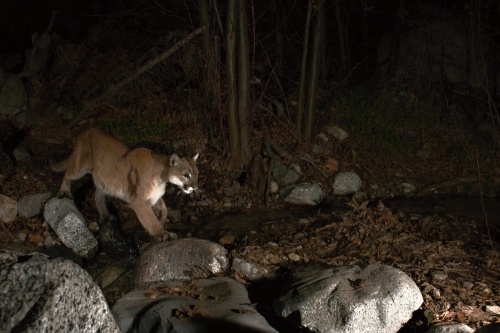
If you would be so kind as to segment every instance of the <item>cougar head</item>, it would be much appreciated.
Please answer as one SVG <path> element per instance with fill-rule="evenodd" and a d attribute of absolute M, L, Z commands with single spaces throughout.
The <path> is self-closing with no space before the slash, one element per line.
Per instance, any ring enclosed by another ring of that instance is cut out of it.
<path fill-rule="evenodd" d="M 189 194 L 198 188 L 198 169 L 196 165 L 196 161 L 199 155 L 198 153 L 193 157 L 189 159 L 187 158 L 180 158 L 177 154 L 173 154 L 170 158 L 169 165 L 170 166 L 168 179 L 170 183 L 177 185 L 184 193 Z"/>

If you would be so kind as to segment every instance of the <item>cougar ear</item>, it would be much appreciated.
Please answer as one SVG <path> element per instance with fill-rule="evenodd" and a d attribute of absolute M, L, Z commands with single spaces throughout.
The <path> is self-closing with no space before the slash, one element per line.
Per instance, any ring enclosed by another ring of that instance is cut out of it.
<path fill-rule="evenodd" d="M 172 154 L 170 158 L 170 166 L 174 166 L 178 164 L 180 160 L 179 156 L 176 154 Z"/>
<path fill-rule="evenodd" d="M 191 158 L 195 161 L 198 159 L 199 155 L 199 153 L 196 154 L 196 155 Z"/>

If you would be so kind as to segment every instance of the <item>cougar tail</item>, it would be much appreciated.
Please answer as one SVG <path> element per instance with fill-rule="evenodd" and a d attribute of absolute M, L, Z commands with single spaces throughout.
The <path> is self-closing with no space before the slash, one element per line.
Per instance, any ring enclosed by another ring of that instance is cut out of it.
<path fill-rule="evenodd" d="M 63 172 L 67 169 L 68 165 L 69 158 L 68 158 L 56 163 L 52 158 L 50 161 L 50 165 L 51 169 L 55 172 Z"/>

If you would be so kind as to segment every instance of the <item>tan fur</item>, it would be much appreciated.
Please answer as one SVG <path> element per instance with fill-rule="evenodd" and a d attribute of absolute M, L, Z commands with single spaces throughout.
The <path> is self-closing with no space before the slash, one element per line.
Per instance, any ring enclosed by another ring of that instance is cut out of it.
<path fill-rule="evenodd" d="M 165 191 L 165 186 L 169 182 L 178 186 L 187 194 L 197 189 L 198 171 L 196 164 L 198 154 L 191 158 L 180 158 L 175 154 L 170 156 L 157 154 L 146 148 L 139 148 L 131 150 L 121 141 L 115 137 L 99 129 L 91 128 L 81 133 L 77 138 L 73 152 L 68 158 L 58 163 L 51 163 L 51 168 L 57 172 L 65 172 L 60 189 L 60 195 L 71 196 L 70 189 L 71 181 L 81 178 L 84 174 L 91 174 L 96 187 L 95 202 L 102 221 L 110 216 L 106 206 L 105 197 L 110 196 L 116 197 L 128 203 L 135 212 L 140 222 L 152 237 L 163 238 L 169 234 L 161 227 L 167 218 L 167 209 L 162 197 Z M 156 216 L 155 212 L 161 216 L 161 223 Z"/>

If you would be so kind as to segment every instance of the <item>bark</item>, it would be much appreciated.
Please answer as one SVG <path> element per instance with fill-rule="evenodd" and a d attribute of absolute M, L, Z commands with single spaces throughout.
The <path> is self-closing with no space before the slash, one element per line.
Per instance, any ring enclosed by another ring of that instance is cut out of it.
<path fill-rule="evenodd" d="M 236 51 L 236 38 L 238 18 L 237 7 L 237 0 L 229 0 L 228 3 L 227 24 L 226 39 L 226 65 L 227 87 L 227 109 L 230 152 L 230 162 L 228 168 L 232 169 L 240 166 L 240 143 L 238 114 L 237 105 L 238 107 L 237 82 Z"/>
<path fill-rule="evenodd" d="M 322 36 L 324 32 L 324 0 L 318 0 L 318 11 L 316 17 L 316 24 L 314 36 L 314 42 L 312 50 L 310 77 L 308 88 L 307 101 L 305 112 L 304 135 L 305 139 L 310 139 L 312 132 L 317 102 L 317 94 L 318 80 L 320 69 L 320 63 L 322 48 L 321 46 Z"/>
<path fill-rule="evenodd" d="M 297 108 L 296 129 L 299 136 L 302 136 L 302 131 L 304 111 L 304 106 L 306 98 L 306 84 L 307 66 L 309 42 L 309 34 L 311 17 L 312 7 L 314 0 L 309 0 L 307 13 L 306 20 L 306 25 L 304 35 L 304 41 L 302 58 L 301 71 L 300 83 L 299 88 L 299 96 Z"/>
<path fill-rule="evenodd" d="M 251 121 L 250 112 L 251 108 L 250 73 L 249 46 L 248 35 L 248 23 L 246 11 L 246 0 L 240 0 L 239 3 L 239 33 L 238 70 L 239 68 L 238 77 L 239 81 L 238 90 L 238 106 L 240 130 L 241 158 L 241 163 L 246 166 L 250 161 L 252 153 L 250 138 L 250 125 Z"/>

